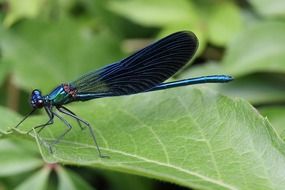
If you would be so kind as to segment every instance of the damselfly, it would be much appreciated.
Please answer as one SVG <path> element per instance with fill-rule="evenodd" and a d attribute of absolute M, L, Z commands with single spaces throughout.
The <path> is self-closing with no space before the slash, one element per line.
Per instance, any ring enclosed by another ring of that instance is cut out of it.
<path fill-rule="evenodd" d="M 71 124 L 61 116 L 58 111 L 76 120 L 82 129 L 82 125 L 87 126 L 96 146 L 100 157 L 106 157 L 101 152 L 95 137 L 94 131 L 90 124 L 79 117 L 69 109 L 63 106 L 72 102 L 81 101 L 87 101 L 93 99 L 107 97 L 127 95 L 160 90 L 182 86 L 205 83 L 219 83 L 228 82 L 234 79 L 230 76 L 224 75 L 219 75 L 205 76 L 163 83 L 166 80 L 172 76 L 188 62 L 194 55 L 198 47 L 198 40 L 192 32 L 184 31 L 180 31 L 172 34 L 148 46 L 128 57 L 122 60 L 106 66 L 98 70 L 90 72 L 82 76 L 78 79 L 69 83 L 63 83 L 57 87 L 47 95 L 42 95 L 40 90 L 36 89 L 32 91 L 30 103 L 34 109 L 20 121 L 16 128 L 26 119 L 38 109 L 44 108 L 49 118 L 47 122 L 34 128 L 39 133 L 47 126 L 53 124 L 55 116 L 62 121 L 67 127 L 66 131 L 60 135 L 57 139 L 50 144 L 50 147 L 58 143 L 72 128 Z"/>

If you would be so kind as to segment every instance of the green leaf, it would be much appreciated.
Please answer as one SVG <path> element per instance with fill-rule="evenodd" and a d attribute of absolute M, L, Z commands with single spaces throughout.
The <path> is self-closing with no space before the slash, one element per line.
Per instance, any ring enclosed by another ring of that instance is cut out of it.
<path fill-rule="evenodd" d="M 95 189 L 92 187 L 88 184 L 79 176 L 75 173 L 69 170 L 65 169 L 62 167 L 58 166 L 56 169 L 59 179 L 59 185 L 58 189 L 61 190 L 74 190 L 81 189 L 88 190 Z"/>
<path fill-rule="evenodd" d="M 262 115 L 268 118 L 270 122 L 276 130 L 279 135 L 284 139 L 285 139 L 285 125 L 284 127 L 285 119 L 285 108 L 282 106 L 269 106 L 271 107 L 266 107 L 259 109 Z"/>
<path fill-rule="evenodd" d="M 227 73 L 220 63 L 214 61 L 210 61 L 202 64 L 197 64 L 181 71 L 181 74 L 179 75 L 179 79 L 183 79 L 192 77 L 196 77 L 205 75 L 222 75 L 227 74 L 229 75 L 231 73 Z M 204 84 L 202 85 L 206 85 L 208 84 Z M 209 84 L 212 85 L 214 84 Z"/>
<path fill-rule="evenodd" d="M 252 5 L 258 12 L 264 16 L 269 17 L 283 17 L 284 19 L 285 13 L 285 2 L 282 0 L 251 0 L 249 1 Z"/>
<path fill-rule="evenodd" d="M 54 125 L 44 130 L 37 139 L 44 159 L 49 162 L 55 162 L 96 167 L 146 176 L 194 188 L 203 189 L 281 189 L 285 186 L 284 175 L 285 160 L 284 155 L 284 145 L 266 119 L 259 115 L 257 111 L 246 102 L 238 99 L 233 100 L 217 94 L 211 90 L 189 87 L 160 92 L 148 93 L 133 96 L 101 99 L 84 103 L 80 105 L 72 106 L 72 110 L 94 126 L 97 139 L 103 153 L 109 155 L 111 159 L 99 159 L 97 151 L 88 130 L 81 131 L 75 122 L 71 122 L 74 128 L 60 143 L 53 147 L 53 155 L 48 148 L 47 143 L 56 138 L 66 130 L 63 123 L 56 120 Z"/>
<path fill-rule="evenodd" d="M 237 6 L 233 3 L 229 1 L 230 2 L 217 3 L 211 10 L 209 17 L 209 39 L 212 43 L 220 46 L 224 46 L 225 45 L 230 41 L 240 32 L 242 25 L 242 20 L 241 16 L 240 11 Z"/>
<path fill-rule="evenodd" d="M 45 2 L 44 0 L 27 0 L 23 1 L 13 0 L 9 0 L 9 9 L 8 13 L 5 18 L 3 25 L 7 27 L 11 26 L 14 23 L 20 19 L 25 18 L 35 18 L 39 13 Z"/>
<path fill-rule="evenodd" d="M 19 26 L 17 30 L 4 35 L 0 45 L 3 47 L 3 59 L 12 64 L 16 77 L 15 82 L 20 86 L 29 89 L 36 88 L 41 88 L 43 91 L 50 90 L 61 83 L 76 79 L 80 75 L 84 74 L 88 71 L 93 70 L 117 60 L 121 55 L 118 44 L 118 40 L 112 37 L 110 33 L 104 32 L 93 33 L 91 26 L 83 26 L 75 22 L 68 20 L 63 20 L 58 22 L 50 23 L 38 20 L 28 22 L 24 22 Z"/>
<path fill-rule="evenodd" d="M 254 105 L 265 104 L 279 103 L 285 101 L 285 85 L 284 87 L 285 79 L 285 74 L 269 73 L 257 73 L 240 77 L 235 77 L 234 75 L 234 80 L 229 83 L 223 84 L 203 84 L 203 85 L 214 89 L 225 95 L 232 97 L 240 97 L 245 99 Z M 195 65 L 186 70 L 179 75 L 179 79 L 202 76 L 211 75 L 222 75 L 224 74 L 231 75 L 231 73 L 225 70 L 225 68 L 220 64 L 216 62 L 209 62 L 201 65 Z"/>
<path fill-rule="evenodd" d="M 43 162 L 39 155 L 40 154 L 35 154 L 35 151 L 34 151 L 29 148 L 25 148 L 26 144 L 30 146 L 31 146 L 31 144 L 25 141 L 21 140 L 21 143 L 16 143 L 16 142 L 9 139 L 3 139 L 1 140 L 0 141 L 0 169 L 0 177 L 14 175 L 33 170 L 43 165 Z"/>
<path fill-rule="evenodd" d="M 0 119 L 0 135 L 1 137 L 1 133 L 7 133 L 7 131 L 8 129 L 13 127 L 17 125 L 15 125 L 15 120 L 19 120 L 20 122 L 20 118 L 19 115 L 18 115 L 14 112 L 4 107 L 0 106 L 0 114 L 1 116 L 5 116 Z"/>
<path fill-rule="evenodd" d="M 226 85 L 219 85 L 218 91 L 229 96 L 234 97 L 241 97 L 256 105 L 261 104 L 269 104 L 283 102 L 285 99 L 285 88 L 284 84 L 285 80 L 285 75 L 267 74 L 254 74 L 235 79 L 233 82 L 229 83 Z"/>
<path fill-rule="evenodd" d="M 32 190 L 30 189 L 45 190 L 46 188 L 46 186 L 51 169 L 47 167 L 42 168 L 42 169 L 31 176 L 26 180 L 14 189 L 17 190 Z"/>
<path fill-rule="evenodd" d="M 150 0 L 122 1 L 114 0 L 109 2 L 109 9 L 127 18 L 145 26 L 165 26 L 171 24 L 175 24 L 178 22 L 184 22 L 188 21 L 188 23 L 196 17 L 195 12 L 190 1 L 184 0 L 168 1 L 170 0 L 158 0 L 154 1 Z"/>
<path fill-rule="evenodd" d="M 285 72 L 285 35 L 283 35 L 285 32 L 285 23 L 279 22 L 263 22 L 252 27 L 244 32 L 232 43 L 231 43 L 223 61 L 225 65 L 227 70 L 235 76 L 239 76 L 244 75 L 251 73 L 260 71 L 269 72 Z"/>

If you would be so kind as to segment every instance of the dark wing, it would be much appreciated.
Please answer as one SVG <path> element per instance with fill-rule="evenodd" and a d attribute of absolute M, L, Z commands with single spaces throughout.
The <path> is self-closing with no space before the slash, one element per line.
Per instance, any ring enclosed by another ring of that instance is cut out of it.
<path fill-rule="evenodd" d="M 148 46 L 128 57 L 118 62 L 106 66 L 96 71 L 91 72 L 70 83 L 70 85 L 76 88 L 78 94 L 107 94 L 110 96 L 115 96 L 132 94 L 142 92 L 151 89 L 169 78 L 173 75 L 191 59 L 197 50 L 198 45 L 198 41 L 196 37 L 192 32 L 182 31 L 170 35 Z"/>

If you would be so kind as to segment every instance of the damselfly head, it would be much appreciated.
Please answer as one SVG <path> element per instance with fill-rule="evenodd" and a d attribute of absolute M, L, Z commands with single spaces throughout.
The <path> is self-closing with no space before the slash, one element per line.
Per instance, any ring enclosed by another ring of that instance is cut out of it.
<path fill-rule="evenodd" d="M 44 100 L 42 94 L 41 96 L 41 91 L 37 89 L 33 90 L 31 97 L 31 104 L 33 108 L 42 108 L 44 105 Z"/>

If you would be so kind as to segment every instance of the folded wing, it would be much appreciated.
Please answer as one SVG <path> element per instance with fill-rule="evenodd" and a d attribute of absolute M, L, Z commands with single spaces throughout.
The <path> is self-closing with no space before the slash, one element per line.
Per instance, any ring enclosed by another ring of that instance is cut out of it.
<path fill-rule="evenodd" d="M 146 91 L 156 86 L 171 77 L 191 59 L 195 53 L 198 47 L 198 41 L 196 37 L 192 32 L 182 31 L 170 35 L 148 46 L 128 57 L 118 62 L 106 66 L 96 71 L 90 72 L 69 84 L 76 88 L 78 94 L 108 94 L 108 96 L 116 96 L 132 94 Z"/>

